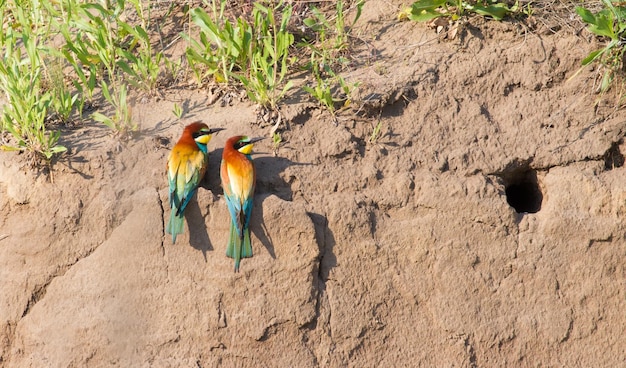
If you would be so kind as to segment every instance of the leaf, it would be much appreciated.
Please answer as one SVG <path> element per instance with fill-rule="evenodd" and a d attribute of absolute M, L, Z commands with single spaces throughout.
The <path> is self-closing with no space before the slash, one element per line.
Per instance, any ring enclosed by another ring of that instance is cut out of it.
<path fill-rule="evenodd" d="M 584 22 L 588 24 L 588 30 L 593 33 L 600 36 L 605 36 L 614 39 L 618 38 L 613 29 L 613 23 L 614 15 L 609 9 L 605 9 L 601 11 L 594 15 L 591 11 L 583 7 L 577 7 L 576 11 Z"/>
<path fill-rule="evenodd" d="M 66 152 L 67 150 L 68 149 L 64 146 L 58 145 L 51 148 L 50 151 L 55 154 L 58 153 Z"/>
<path fill-rule="evenodd" d="M 3 146 L 0 146 L 0 149 L 4 151 L 18 151 L 22 150 L 22 148 L 5 145 L 1 145 Z"/>
<path fill-rule="evenodd" d="M 588 54 L 588 56 L 584 58 L 581 62 L 581 64 L 586 66 L 587 65 L 591 63 L 593 61 L 606 50 L 602 49 L 599 49 Z"/>
<path fill-rule="evenodd" d="M 606 71 L 604 75 L 601 84 L 601 89 L 600 87 L 601 92 L 606 92 L 609 88 L 613 80 L 613 75 L 612 71 Z"/>
<path fill-rule="evenodd" d="M 283 96 L 287 91 L 293 87 L 293 81 L 289 80 L 285 85 L 283 88 L 282 92 Z"/>
<path fill-rule="evenodd" d="M 307 92 L 310 94 L 315 97 L 316 95 L 316 91 L 312 88 L 308 86 L 303 86 L 302 88 Z"/>
<path fill-rule="evenodd" d="M 290 4 L 288 7 L 287 5 L 283 11 L 282 16 L 281 26 L 280 24 L 279 32 L 283 32 L 287 29 L 287 25 L 291 17 L 292 13 L 292 7 Z"/>
<path fill-rule="evenodd" d="M 115 124 L 114 124 L 112 119 L 98 112 L 94 112 L 91 116 L 93 120 L 100 122 L 104 124 L 108 127 L 112 129 L 115 129 Z"/>
<path fill-rule="evenodd" d="M 579 6 L 575 8 L 576 13 L 580 16 L 585 23 L 591 24 L 595 24 L 596 20 L 595 16 L 592 12 L 585 8 L 580 6 Z"/>
<path fill-rule="evenodd" d="M 486 7 L 475 5 L 471 10 L 480 15 L 486 16 L 490 16 L 496 20 L 500 21 L 501 20 L 510 13 L 510 10 L 505 3 L 499 3 L 498 4 L 487 6 Z"/>
<path fill-rule="evenodd" d="M 412 11 L 408 17 L 410 20 L 420 22 L 424 22 L 440 17 L 444 16 L 444 14 L 436 11 L 434 10 L 421 10 L 418 12 L 414 12 Z"/>
<path fill-rule="evenodd" d="M 411 6 L 412 12 L 415 13 L 421 12 L 423 10 L 433 10 L 445 4 L 447 0 L 421 0 L 414 2 Z"/>
<path fill-rule="evenodd" d="M 317 21 L 315 19 L 311 18 L 307 18 L 303 20 L 304 25 L 305 25 L 310 28 L 317 32 L 321 27 Z"/>
<path fill-rule="evenodd" d="M 360 17 L 361 16 L 363 7 L 365 3 L 365 0 L 358 0 L 357 5 L 356 4 L 357 11 L 356 15 L 355 15 L 351 26 L 350 27 L 351 29 L 355 25 L 357 21 Z"/>

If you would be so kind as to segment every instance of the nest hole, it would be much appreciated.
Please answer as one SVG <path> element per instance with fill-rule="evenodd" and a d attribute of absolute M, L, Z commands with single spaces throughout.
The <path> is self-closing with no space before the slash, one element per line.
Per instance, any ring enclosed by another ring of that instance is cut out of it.
<path fill-rule="evenodd" d="M 537 178 L 537 172 L 534 170 L 528 169 L 524 171 L 512 173 L 504 177 L 505 191 L 508 204 L 515 209 L 516 213 L 536 213 L 540 211 L 542 203 L 543 197 Z"/>
<path fill-rule="evenodd" d="M 610 170 L 621 167 L 625 164 L 625 158 L 623 154 L 622 154 L 620 150 L 620 146 L 621 142 L 614 142 L 611 146 L 605 153 L 603 157 L 604 161 L 605 170 L 609 171 Z"/>

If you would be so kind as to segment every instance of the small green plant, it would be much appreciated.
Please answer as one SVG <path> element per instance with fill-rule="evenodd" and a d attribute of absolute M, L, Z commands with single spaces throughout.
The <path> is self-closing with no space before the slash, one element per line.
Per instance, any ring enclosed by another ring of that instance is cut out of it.
<path fill-rule="evenodd" d="M 119 54 L 123 55 L 123 59 L 119 60 L 117 63 L 122 70 L 130 76 L 129 82 L 133 87 L 141 89 L 150 94 L 154 94 L 157 88 L 161 62 L 163 58 L 163 51 L 153 52 L 152 45 L 149 36 L 144 28 L 138 25 L 133 27 L 126 23 L 120 22 L 120 26 L 125 29 L 125 32 L 133 36 L 135 42 L 139 43 L 139 47 L 136 54 L 129 49 L 121 49 Z"/>
<path fill-rule="evenodd" d="M 114 113 L 113 117 L 109 117 L 99 112 L 95 112 L 91 115 L 93 119 L 100 122 L 115 131 L 116 134 L 123 138 L 128 138 L 132 133 L 137 131 L 138 129 L 137 125 L 132 120 L 132 112 L 127 100 L 127 88 L 126 84 L 115 82 L 109 86 L 106 82 L 102 81 L 101 86 L 103 95 L 110 105 L 114 107 Z"/>
<path fill-rule="evenodd" d="M 380 137 L 380 134 L 382 126 L 382 121 L 379 119 L 376 125 L 375 125 L 369 138 L 369 142 L 372 143 L 376 143 Z"/>
<path fill-rule="evenodd" d="M 174 103 L 173 109 L 172 113 L 176 116 L 176 118 L 180 120 L 183 114 L 183 110 L 181 106 L 177 103 Z"/>
<path fill-rule="evenodd" d="M 181 76 L 183 72 L 182 64 L 180 60 L 173 60 L 169 58 L 165 57 L 164 59 L 165 73 L 165 78 L 168 82 L 166 83 L 173 83 L 177 81 Z"/>
<path fill-rule="evenodd" d="M 212 77 L 216 82 L 230 84 L 232 80 L 239 81 L 245 90 L 249 99 L 267 110 L 276 110 L 278 103 L 292 86 L 292 81 L 285 81 L 289 65 L 293 60 L 289 54 L 289 48 L 294 44 L 294 36 L 288 31 L 287 26 L 292 14 L 292 6 L 281 1 L 263 1 L 255 2 L 250 21 L 242 15 L 233 21 L 223 18 L 225 1 L 219 1 L 220 6 L 218 11 L 218 0 L 211 0 L 212 16 L 200 7 L 189 10 L 190 18 L 199 29 L 198 40 L 184 34 L 189 44 L 186 50 L 186 58 L 199 86 L 208 77 Z"/>
<path fill-rule="evenodd" d="M 276 131 L 272 133 L 273 150 L 274 156 L 276 156 L 281 143 L 282 143 L 282 137 L 280 133 L 281 132 Z"/>
<path fill-rule="evenodd" d="M 121 0 L 113 4 L 118 6 L 113 8 L 97 3 L 76 4 L 77 16 L 71 20 L 70 26 L 76 30 L 65 33 L 66 45 L 84 65 L 98 65 L 98 72 L 103 68 L 106 72 L 106 79 L 115 78 L 120 56 L 120 51 L 126 35 L 124 29 L 119 26 L 117 21 L 125 3 Z"/>
<path fill-rule="evenodd" d="M 90 53 L 85 48 L 85 43 L 72 41 L 72 33 L 67 22 L 55 23 L 61 34 L 66 41 L 65 45 L 59 49 L 53 48 L 48 48 L 48 52 L 54 57 L 58 59 L 64 59 L 72 68 L 76 78 L 73 78 L 72 84 L 77 91 L 78 99 L 77 103 L 78 115 L 82 116 L 83 109 L 86 102 L 92 102 L 93 96 L 96 85 L 97 70 L 98 66 L 96 62 L 90 58 Z"/>
<path fill-rule="evenodd" d="M 474 13 L 483 16 L 489 16 L 496 20 L 501 20 L 505 17 L 517 11 L 518 6 L 509 7 L 507 3 L 495 0 L 474 1 L 452 0 L 420 0 L 413 3 L 409 8 L 405 9 L 399 14 L 398 18 L 402 20 L 407 19 L 420 22 L 425 22 L 440 17 L 449 17 L 455 20 L 469 13 Z"/>
<path fill-rule="evenodd" d="M 71 66 L 77 78 L 73 79 L 72 83 L 77 92 L 78 99 L 75 104 L 77 108 L 79 117 L 82 117 L 84 107 L 86 103 L 90 103 L 93 101 L 94 93 L 96 86 L 96 65 L 94 64 L 87 65 L 83 68 L 84 65 L 76 60 L 75 54 L 64 48 L 60 53 Z"/>
<path fill-rule="evenodd" d="M 314 6 L 311 10 L 312 16 L 304 19 L 303 23 L 317 33 L 317 42 L 320 46 L 320 50 L 327 50 L 342 51 L 348 46 L 348 38 L 352 29 L 360 17 L 365 1 L 360 0 L 355 3 L 356 13 L 350 26 L 346 28 L 345 19 L 346 13 L 343 0 L 337 0 L 334 17 L 328 17 L 318 8 Z"/>
<path fill-rule="evenodd" d="M 49 166 L 53 155 L 67 151 L 65 147 L 58 144 L 60 132 L 47 130 L 45 123 L 52 98 L 50 92 L 43 89 L 42 65 L 40 51 L 39 38 L 46 34 L 39 35 L 33 29 L 32 13 L 26 8 L 18 7 L 13 10 L 13 15 L 21 27 L 5 27 L 2 37 L 3 54 L 0 60 L 0 87 L 6 95 L 8 103 L 3 107 L 0 123 L 0 130 L 11 134 L 12 140 L 3 144 L 0 148 L 7 150 L 27 151 L 35 155 L 34 163 L 38 163 L 42 160 Z M 2 11 L 2 20 L 6 14 Z"/>
<path fill-rule="evenodd" d="M 589 10 L 581 6 L 576 8 L 577 13 L 588 26 L 587 29 L 595 35 L 608 38 L 609 42 L 602 48 L 592 52 L 583 59 L 581 63 L 584 67 L 596 61 L 602 64 L 605 68 L 599 90 L 603 92 L 607 91 L 611 85 L 619 71 L 623 70 L 623 60 L 626 49 L 624 42 L 624 36 L 626 36 L 626 7 L 620 6 L 615 6 L 610 0 L 601 0 L 605 8 L 595 14 Z M 581 68 L 575 75 L 577 75 Z"/>
<path fill-rule="evenodd" d="M 254 4 L 253 16 L 254 20 L 254 34 L 257 40 L 252 49 L 249 62 L 249 74 L 237 76 L 244 86 L 249 99 L 270 110 L 276 110 L 278 103 L 293 85 L 292 81 L 283 82 L 288 72 L 289 50 L 294 41 L 294 36 L 286 28 L 292 14 L 292 5 L 284 5 L 281 0 L 275 7 L 267 7 L 258 2 Z M 280 14 L 280 19 L 276 18 L 275 14 Z"/>
<path fill-rule="evenodd" d="M 357 82 L 349 84 L 345 81 L 343 77 L 336 75 L 328 65 L 323 65 L 323 71 L 320 71 L 318 66 L 322 63 L 312 62 L 313 67 L 312 72 L 315 78 L 316 84 L 313 86 L 303 86 L 303 89 L 311 95 L 315 99 L 332 115 L 334 121 L 336 122 L 336 104 L 342 104 L 342 107 L 348 107 L 351 103 L 351 93 L 358 87 L 359 83 Z"/>
<path fill-rule="evenodd" d="M 161 70 L 161 63 L 164 58 L 163 50 L 155 52 L 148 31 L 150 24 L 150 17 L 151 7 L 148 1 L 148 6 L 144 7 L 144 1 L 140 0 L 124 0 L 129 2 L 134 8 L 140 24 L 132 25 L 119 19 L 117 21 L 118 25 L 124 30 L 124 33 L 130 41 L 128 47 L 119 49 L 124 58 L 117 63 L 130 77 L 129 83 L 133 86 L 153 95 L 157 92 L 158 83 Z M 122 4 L 119 8 L 124 9 Z"/>
<path fill-rule="evenodd" d="M 252 43 L 252 31 L 251 26 L 244 18 L 238 18 L 234 24 L 227 19 L 221 19 L 221 25 L 218 20 L 212 19 L 202 8 L 194 8 L 190 12 L 193 21 L 200 29 L 200 42 L 187 37 L 191 44 L 186 53 L 188 61 L 198 78 L 204 77 L 198 70 L 198 65 L 204 65 L 206 75 L 214 75 L 215 81 L 228 83 L 231 75 L 234 70 L 240 71 L 245 69 L 249 61 L 249 55 Z"/>
<path fill-rule="evenodd" d="M 68 122 L 74 107 L 77 103 L 79 97 L 79 93 L 72 93 L 65 81 L 65 76 L 63 72 L 63 60 L 58 58 L 48 62 L 47 73 L 47 77 L 48 89 L 51 93 L 50 107 L 54 113 L 53 119 L 63 123 Z"/>
<path fill-rule="evenodd" d="M 344 7 L 344 2 L 340 0 L 336 3 L 334 15 L 328 17 L 318 8 L 312 8 L 311 15 L 303 21 L 305 25 L 315 32 L 315 39 L 299 45 L 306 47 L 310 53 L 310 58 L 306 68 L 311 72 L 315 84 L 303 87 L 318 103 L 330 113 L 335 123 L 338 121 L 336 116 L 339 104 L 343 104 L 339 108 L 347 107 L 351 102 L 350 95 L 358 83 L 349 84 L 334 71 L 346 64 L 343 55 L 349 46 L 349 37 L 353 27 L 360 17 L 364 3 L 364 1 L 357 1 L 353 7 L 356 11 L 350 26 L 346 26 L 346 20 L 347 11 Z"/>
<path fill-rule="evenodd" d="M 307 92 L 320 103 L 320 105 L 324 107 L 330 112 L 333 117 L 335 116 L 335 102 L 336 102 L 333 98 L 330 83 L 326 80 L 318 77 L 316 79 L 316 83 L 313 87 L 309 86 L 303 86 L 303 89 Z"/>

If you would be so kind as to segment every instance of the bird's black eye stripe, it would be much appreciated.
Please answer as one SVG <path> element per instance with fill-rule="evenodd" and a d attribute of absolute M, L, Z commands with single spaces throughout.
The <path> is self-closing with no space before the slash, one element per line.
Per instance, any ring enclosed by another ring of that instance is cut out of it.
<path fill-rule="evenodd" d="M 193 138 L 195 139 L 199 137 L 204 135 L 209 134 L 209 132 L 205 130 L 202 130 L 192 133 Z"/>
<path fill-rule="evenodd" d="M 240 148 L 244 147 L 250 143 L 246 141 L 239 141 L 235 143 L 234 148 L 237 150 L 242 149 Z"/>

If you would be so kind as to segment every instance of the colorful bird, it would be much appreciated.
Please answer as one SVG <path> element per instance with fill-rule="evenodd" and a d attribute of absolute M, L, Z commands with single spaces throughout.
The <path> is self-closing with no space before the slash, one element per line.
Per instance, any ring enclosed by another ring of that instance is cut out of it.
<path fill-rule="evenodd" d="M 221 178 L 225 196 L 231 219 L 230 231 L 226 255 L 235 260 L 235 272 L 239 271 L 240 259 L 253 256 L 250 237 L 249 226 L 253 202 L 256 175 L 251 156 L 253 144 L 264 138 L 250 138 L 246 136 L 234 136 L 227 140 L 223 153 L 221 165 Z"/>
<path fill-rule="evenodd" d="M 207 145 L 211 139 L 212 134 L 225 129 L 217 128 L 209 129 L 207 125 L 201 122 L 195 122 L 185 127 L 181 137 L 173 148 L 169 156 L 167 166 L 167 173 L 169 185 L 169 198 L 171 210 L 171 215 L 166 228 L 167 233 L 172 234 L 172 242 L 175 243 L 177 235 L 183 233 L 184 227 L 184 210 L 192 197 L 205 174 L 208 162 L 208 156 Z"/>

